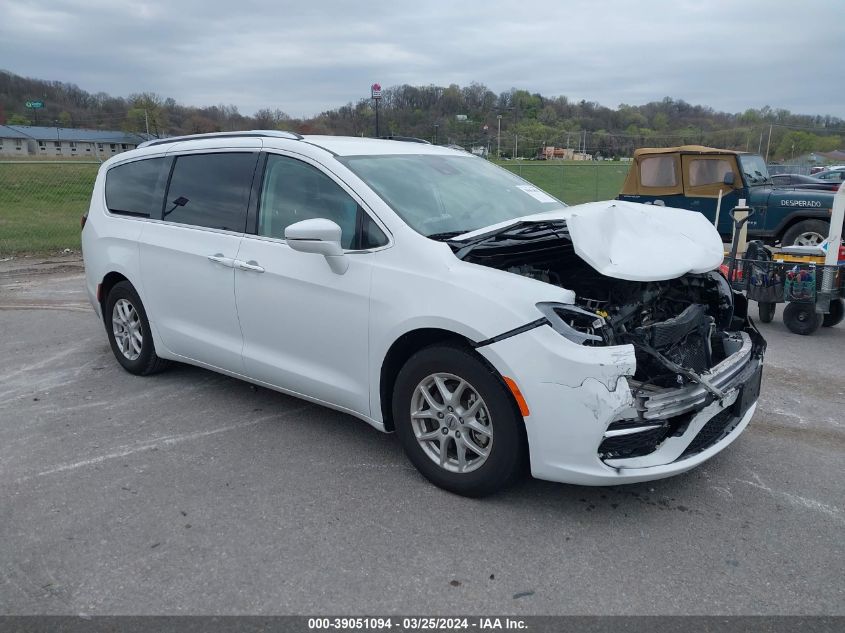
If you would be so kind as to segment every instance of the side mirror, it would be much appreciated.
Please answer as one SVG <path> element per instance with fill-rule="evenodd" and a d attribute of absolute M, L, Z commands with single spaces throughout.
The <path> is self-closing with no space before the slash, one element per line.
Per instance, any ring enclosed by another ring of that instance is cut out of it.
<path fill-rule="evenodd" d="M 300 252 L 321 254 L 325 257 L 329 265 L 334 272 L 340 274 L 345 273 L 349 265 L 340 242 L 342 233 L 341 229 L 336 223 L 324 218 L 316 218 L 301 221 L 290 225 L 285 229 L 285 239 L 288 246 L 292 249 Z"/>
<path fill-rule="evenodd" d="M 734 186 L 733 185 L 735 181 L 735 176 L 733 172 L 732 171 L 726 173 L 723 178 L 723 184 L 730 186 Z"/>

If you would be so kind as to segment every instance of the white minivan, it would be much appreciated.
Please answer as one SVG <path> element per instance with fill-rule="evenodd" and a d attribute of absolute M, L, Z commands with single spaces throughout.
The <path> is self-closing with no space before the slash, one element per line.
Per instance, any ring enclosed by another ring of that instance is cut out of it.
<path fill-rule="evenodd" d="M 189 363 L 344 411 L 382 430 L 396 432 L 410 460 L 433 484 L 474 497 L 496 491 L 519 475 L 526 463 L 534 477 L 589 486 L 650 480 L 684 472 L 718 453 L 739 436 L 753 415 L 759 392 L 765 342 L 746 316 L 747 304 L 716 270 L 723 260 L 721 239 L 702 214 L 614 200 L 571 207 L 511 173 L 468 153 L 422 143 L 260 131 L 190 136 L 152 141 L 106 161 L 99 170 L 82 236 L 88 293 L 119 363 L 129 372 L 146 376 L 175 361 Z"/>

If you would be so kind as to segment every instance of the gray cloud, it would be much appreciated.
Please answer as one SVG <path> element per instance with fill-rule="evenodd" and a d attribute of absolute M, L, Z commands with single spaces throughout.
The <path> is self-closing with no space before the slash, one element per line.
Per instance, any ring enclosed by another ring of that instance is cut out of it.
<path fill-rule="evenodd" d="M 0 66 L 18 74 L 75 83 L 91 92 L 105 91 L 118 96 L 148 90 L 190 105 L 235 104 L 247 115 L 262 107 L 279 108 L 295 116 L 308 116 L 366 96 L 369 85 L 483 83 L 497 93 L 515 86 L 548 96 L 565 95 L 614 107 L 620 103 L 639 104 L 669 96 L 731 112 L 767 105 L 803 113 L 845 116 L 841 60 L 845 60 L 844 5 L 840 0 L 817 0 L 811 4 L 775 3 L 764 0 L 653 0 L 637 2 L 607 0 L 454 2 L 450 0 L 373 2 L 317 1 L 313 3 L 201 0 L 107 0 L 5 0 L 0 23 Z"/>

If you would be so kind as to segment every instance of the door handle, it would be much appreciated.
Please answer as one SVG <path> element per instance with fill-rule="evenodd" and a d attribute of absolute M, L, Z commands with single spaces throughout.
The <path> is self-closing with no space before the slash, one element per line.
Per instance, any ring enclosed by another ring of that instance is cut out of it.
<path fill-rule="evenodd" d="M 246 262 L 239 260 L 234 260 L 234 264 L 237 268 L 245 271 L 249 271 L 259 273 L 265 272 L 265 269 L 253 260 Z"/>
<path fill-rule="evenodd" d="M 221 252 L 217 254 L 207 256 L 207 259 L 212 262 L 221 264 L 227 267 L 234 267 L 234 259 L 223 256 Z"/>

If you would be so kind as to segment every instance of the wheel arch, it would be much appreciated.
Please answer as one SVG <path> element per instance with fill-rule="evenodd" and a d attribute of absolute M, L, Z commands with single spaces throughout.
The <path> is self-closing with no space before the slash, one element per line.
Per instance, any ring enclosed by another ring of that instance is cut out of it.
<path fill-rule="evenodd" d="M 412 330 L 405 333 L 395 340 L 388 350 L 383 360 L 380 372 L 379 391 L 380 408 L 385 431 L 394 431 L 395 427 L 392 412 L 392 394 L 397 374 L 414 353 L 426 347 L 436 344 L 451 343 L 463 346 L 492 371 L 500 379 L 517 414 L 521 415 L 518 403 L 498 370 L 492 365 L 488 359 L 474 350 L 473 342 L 465 336 L 454 331 L 446 329 L 429 327 Z"/>
<path fill-rule="evenodd" d="M 809 220 L 817 220 L 830 222 L 830 217 L 829 213 L 823 212 L 793 212 L 783 219 L 776 229 L 773 232 L 773 240 L 781 243 L 785 235 L 792 227 L 801 222 Z"/>
<path fill-rule="evenodd" d="M 98 285 L 97 299 L 100 304 L 102 315 L 103 313 L 105 320 L 105 305 L 109 294 L 114 286 L 122 281 L 126 281 L 134 286 L 136 293 L 138 290 L 136 286 L 123 274 L 120 272 L 112 270 L 106 274 Z"/>
<path fill-rule="evenodd" d="M 392 394 L 397 374 L 414 353 L 428 346 L 439 343 L 454 342 L 471 348 L 471 343 L 469 339 L 462 335 L 450 330 L 438 328 L 419 328 L 405 333 L 395 340 L 388 350 L 381 365 L 379 385 L 379 392 L 380 408 L 385 430 L 390 432 L 395 429 L 392 411 Z"/>

